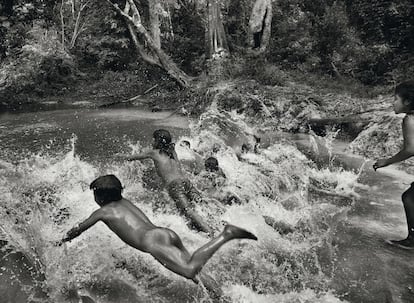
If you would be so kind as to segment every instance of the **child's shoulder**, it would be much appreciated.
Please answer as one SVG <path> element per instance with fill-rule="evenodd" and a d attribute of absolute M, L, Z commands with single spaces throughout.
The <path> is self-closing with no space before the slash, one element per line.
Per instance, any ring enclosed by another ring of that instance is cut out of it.
<path fill-rule="evenodd" d="M 414 128 L 414 114 L 407 114 L 403 119 L 403 127 L 405 127 Z"/>
<path fill-rule="evenodd" d="M 410 114 L 412 113 L 408 114 L 407 113 L 403 119 L 404 123 L 405 121 L 410 122 L 414 122 L 414 113 Z"/>

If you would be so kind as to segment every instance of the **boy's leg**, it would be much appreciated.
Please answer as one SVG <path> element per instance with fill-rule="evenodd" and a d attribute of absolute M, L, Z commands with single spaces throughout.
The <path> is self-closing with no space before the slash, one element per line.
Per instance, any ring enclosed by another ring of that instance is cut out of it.
<path fill-rule="evenodd" d="M 390 240 L 391 244 L 397 245 L 403 248 L 410 249 L 414 249 L 414 183 L 412 183 L 410 188 L 402 194 L 402 199 L 406 216 L 408 231 L 408 236 L 406 239 L 398 241 L 394 240 Z"/>
<path fill-rule="evenodd" d="M 231 225 L 226 225 L 222 233 L 221 233 L 215 238 L 210 241 L 206 244 L 195 251 L 191 257 L 189 263 L 196 269 L 196 273 L 198 273 L 206 263 L 219 248 L 224 244 L 231 240 L 236 239 L 248 239 L 257 240 L 257 237 L 251 233 L 245 230 L 235 226 Z"/>
<path fill-rule="evenodd" d="M 169 193 L 170 197 L 174 200 L 178 209 L 189 219 L 191 224 L 195 229 L 211 234 L 212 232 L 211 228 L 206 224 L 201 216 L 197 214 L 190 200 L 188 199 L 184 185 L 176 186 L 170 188 Z"/>
<path fill-rule="evenodd" d="M 146 247 L 146 251 L 149 253 L 166 268 L 184 277 L 191 279 L 193 278 L 193 268 L 190 267 L 189 262 L 191 257 L 187 250 L 183 247 L 182 243 L 180 244 L 174 239 L 179 237 L 171 230 L 164 228 L 157 228 L 146 233 L 144 242 Z M 176 236 L 172 236 L 173 233 Z"/>
<path fill-rule="evenodd" d="M 414 183 L 412 183 L 410 188 L 405 192 L 403 193 L 402 198 L 405 212 L 406 216 L 408 229 L 408 233 L 409 237 L 414 237 Z"/>
<path fill-rule="evenodd" d="M 211 257 L 223 244 L 233 239 L 249 239 L 258 240 L 253 234 L 242 229 L 228 224 L 220 235 L 203 246 L 193 253 L 193 254 L 190 258 L 185 249 L 180 249 L 177 245 L 177 241 L 175 237 L 180 238 L 172 231 L 161 227 L 147 233 L 146 240 L 148 248 L 147 251 L 162 264 L 167 268 L 180 275 L 197 282 L 196 276 Z M 173 233 L 174 237 L 173 238 L 171 233 Z"/>

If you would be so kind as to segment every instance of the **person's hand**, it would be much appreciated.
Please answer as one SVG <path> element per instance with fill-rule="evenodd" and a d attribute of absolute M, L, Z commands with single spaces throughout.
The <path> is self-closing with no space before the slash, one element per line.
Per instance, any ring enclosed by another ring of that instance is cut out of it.
<path fill-rule="evenodd" d="M 380 168 L 384 167 L 388 165 L 387 160 L 388 159 L 381 159 L 377 160 L 374 164 L 373 167 L 375 171 Z"/>

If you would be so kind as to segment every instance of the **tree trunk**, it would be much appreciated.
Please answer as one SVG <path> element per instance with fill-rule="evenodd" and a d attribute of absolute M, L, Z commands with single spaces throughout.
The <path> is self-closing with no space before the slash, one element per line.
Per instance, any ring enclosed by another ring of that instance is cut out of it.
<path fill-rule="evenodd" d="M 133 0 L 126 0 L 125 11 L 121 10 L 118 5 L 114 4 L 109 0 L 107 0 L 125 19 L 131 26 L 132 35 L 134 42 L 138 49 L 144 52 L 142 45 L 138 42 L 138 35 L 142 38 L 152 54 L 148 54 L 142 58 L 151 64 L 155 64 L 162 67 L 181 87 L 189 87 L 191 82 L 191 78 L 175 64 L 167 54 L 163 52 L 161 48 L 158 48 L 151 35 L 143 25 L 141 19 L 139 12 Z M 148 60 L 148 58 L 152 58 L 153 56 L 154 60 Z M 131 11 L 133 15 L 130 15 Z"/>
<path fill-rule="evenodd" d="M 161 36 L 160 28 L 159 11 L 160 5 L 159 0 L 150 0 L 149 3 L 150 31 L 155 44 L 158 48 L 161 48 L 161 40 L 160 36 Z"/>
<path fill-rule="evenodd" d="M 271 32 L 272 10 L 272 0 L 257 0 L 254 5 L 252 11 L 249 23 L 250 33 L 250 44 L 252 48 L 261 52 L 265 51 L 269 43 L 270 39 Z"/>
<path fill-rule="evenodd" d="M 223 62 L 229 54 L 229 51 L 226 36 L 223 25 L 222 21 L 220 5 L 217 0 L 207 0 L 207 19 L 206 42 L 206 56 L 207 60 L 208 72 L 209 76 L 217 80 L 221 78 L 224 72 L 224 67 Z"/>
<path fill-rule="evenodd" d="M 60 12 L 61 30 L 61 38 L 62 50 L 65 50 L 65 26 L 63 10 L 64 10 L 64 0 L 61 1 Z"/>
<path fill-rule="evenodd" d="M 207 0 L 207 18 L 208 22 L 207 31 L 208 42 L 207 53 L 207 58 L 210 59 L 214 58 L 215 56 L 219 56 L 223 53 L 228 53 L 228 46 L 223 24 L 222 22 L 220 6 L 217 0 Z"/>
<path fill-rule="evenodd" d="M 143 60 L 152 65 L 156 65 L 161 68 L 162 68 L 162 66 L 159 60 L 155 57 L 145 51 L 145 48 L 140 42 L 135 31 L 135 27 L 129 22 L 127 22 L 127 26 L 133 42 L 139 54 L 142 58 Z M 130 11 L 130 7 L 129 2 L 126 2 L 125 8 L 124 9 L 124 13 L 128 15 Z"/>

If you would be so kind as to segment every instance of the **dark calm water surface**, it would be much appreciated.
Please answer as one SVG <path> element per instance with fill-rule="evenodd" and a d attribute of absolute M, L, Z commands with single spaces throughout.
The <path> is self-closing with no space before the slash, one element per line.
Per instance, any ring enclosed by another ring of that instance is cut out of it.
<path fill-rule="evenodd" d="M 174 116 L 167 112 L 157 113 L 134 109 L 105 109 L 101 110 L 91 109 L 67 109 L 59 110 L 16 114 L 10 113 L 0 114 L 0 147 L 2 156 L 8 153 L 13 158 L 30 154 L 49 151 L 53 153 L 60 152 L 68 149 L 68 140 L 76 135 L 76 148 L 75 152 L 83 158 L 92 159 L 109 156 L 126 148 L 127 144 L 139 141 L 147 145 L 152 139 L 152 132 L 158 128 L 168 128 L 175 137 L 188 132 L 188 122 L 184 117 Z"/>

